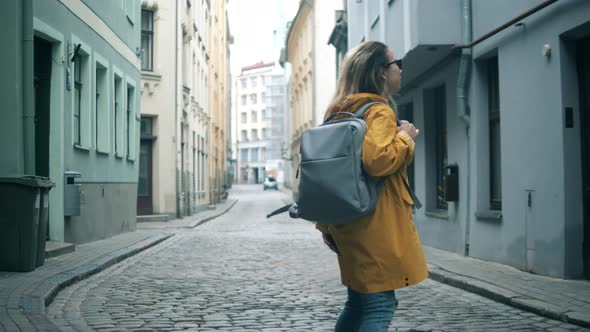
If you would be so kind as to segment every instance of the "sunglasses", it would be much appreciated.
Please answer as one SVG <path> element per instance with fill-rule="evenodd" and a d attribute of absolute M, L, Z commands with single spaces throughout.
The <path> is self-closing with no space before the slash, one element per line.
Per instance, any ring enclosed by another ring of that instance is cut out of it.
<path fill-rule="evenodd" d="M 402 59 L 398 59 L 391 62 L 385 64 L 384 67 L 389 68 L 391 65 L 396 64 L 399 69 L 402 70 Z"/>

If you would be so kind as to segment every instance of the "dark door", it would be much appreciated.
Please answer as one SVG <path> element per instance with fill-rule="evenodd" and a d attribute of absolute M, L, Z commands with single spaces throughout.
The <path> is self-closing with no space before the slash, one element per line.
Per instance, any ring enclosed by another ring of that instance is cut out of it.
<path fill-rule="evenodd" d="M 586 278 L 590 280 L 590 36 L 588 36 L 578 42 L 577 48 L 578 52 L 577 57 L 580 93 L 581 119 L 582 161 L 583 193 L 584 232 L 583 247 L 584 273 Z"/>
<path fill-rule="evenodd" d="M 50 118 L 51 70 L 52 62 L 52 47 L 51 43 L 36 37 L 34 40 L 34 97 L 35 119 L 35 167 L 36 175 L 49 177 L 49 140 Z"/>
<path fill-rule="evenodd" d="M 413 114 L 413 106 L 412 102 L 407 104 L 399 105 L 398 116 L 400 121 L 405 120 L 411 123 L 414 123 Z M 415 171 L 414 168 L 414 161 L 407 167 L 407 174 L 410 187 L 415 191 L 414 176 Z"/>
<path fill-rule="evenodd" d="M 139 172 L 138 188 L 137 211 L 137 215 L 151 215 L 153 211 L 152 172 L 152 140 L 142 139 L 140 145 Z"/>

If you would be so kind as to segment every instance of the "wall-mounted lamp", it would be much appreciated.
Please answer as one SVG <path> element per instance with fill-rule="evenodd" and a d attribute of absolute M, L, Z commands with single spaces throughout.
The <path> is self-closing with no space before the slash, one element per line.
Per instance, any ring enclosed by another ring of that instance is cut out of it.
<path fill-rule="evenodd" d="M 70 52 L 68 52 L 68 58 L 69 62 L 74 62 L 76 57 L 77 57 L 81 49 L 82 44 L 78 44 L 70 43 L 68 48 L 72 48 L 73 46 L 73 50 Z"/>

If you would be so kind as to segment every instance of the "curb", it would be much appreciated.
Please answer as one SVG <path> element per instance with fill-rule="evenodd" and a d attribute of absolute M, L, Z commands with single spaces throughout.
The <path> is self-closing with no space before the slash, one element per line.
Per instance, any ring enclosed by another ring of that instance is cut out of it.
<path fill-rule="evenodd" d="M 211 215 L 197 220 L 188 225 L 183 227 L 184 228 L 194 228 L 206 222 L 216 218 L 224 214 L 232 208 L 238 201 L 238 199 L 235 199 L 232 203 L 228 204 L 228 206 L 223 210 L 216 214 Z"/>
<path fill-rule="evenodd" d="M 590 319 L 580 313 L 569 311 L 563 307 L 527 296 L 478 279 L 457 274 L 436 266 L 429 264 L 429 278 L 436 281 L 461 289 L 474 293 L 492 300 L 548 318 L 583 327 L 590 328 Z"/>
<path fill-rule="evenodd" d="M 63 272 L 43 282 L 22 297 L 21 304 L 25 314 L 44 314 L 46 306 L 50 304 L 58 293 L 65 288 L 79 281 L 98 273 L 115 264 L 140 252 L 156 245 L 175 235 L 173 234 L 158 234 L 132 245 L 132 246 L 113 252 L 95 262 L 85 265 L 73 270 Z"/>

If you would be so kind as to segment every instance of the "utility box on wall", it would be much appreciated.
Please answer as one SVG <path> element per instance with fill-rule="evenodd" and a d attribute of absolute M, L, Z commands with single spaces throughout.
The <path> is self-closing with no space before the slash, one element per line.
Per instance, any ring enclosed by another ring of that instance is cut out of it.
<path fill-rule="evenodd" d="M 445 197 L 446 201 L 451 202 L 457 202 L 459 199 L 459 187 L 458 164 L 452 164 L 445 167 L 446 171 L 445 178 Z"/>
<path fill-rule="evenodd" d="M 81 174 L 79 172 L 69 171 L 64 172 L 64 216 L 80 216 L 80 195 L 81 197 L 80 185 L 76 183 L 75 179 L 81 177 Z"/>

